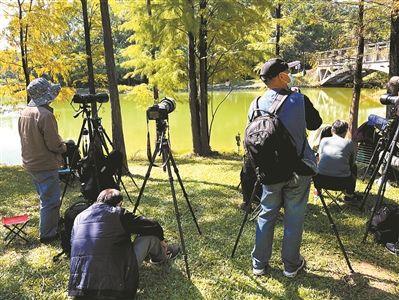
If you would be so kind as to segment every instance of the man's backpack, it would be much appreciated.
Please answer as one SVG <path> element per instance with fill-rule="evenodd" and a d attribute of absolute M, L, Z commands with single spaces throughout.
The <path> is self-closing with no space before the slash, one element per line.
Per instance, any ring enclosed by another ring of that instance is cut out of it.
<path fill-rule="evenodd" d="M 397 242 L 399 237 L 399 207 L 396 205 L 384 205 L 376 212 L 371 221 L 370 231 L 374 233 L 374 239 L 376 243 L 381 244 L 385 244 L 391 242 Z"/>
<path fill-rule="evenodd" d="M 64 254 L 68 257 L 70 257 L 71 249 L 71 234 L 75 218 L 77 217 L 77 215 L 86 209 L 90 206 L 86 201 L 80 201 L 73 204 L 68 208 L 66 210 L 63 218 L 60 218 L 59 224 L 59 228 L 61 243 L 62 252 L 53 257 L 53 261 L 57 261 L 62 254 Z"/>
<path fill-rule="evenodd" d="M 298 164 L 298 157 L 296 148 L 291 138 L 289 133 L 279 118 L 277 113 L 287 97 L 287 95 L 279 95 L 273 103 L 269 111 L 260 111 L 258 102 L 260 97 L 256 99 L 254 112 L 245 131 L 244 145 L 249 156 L 252 161 L 255 168 L 259 168 L 262 184 L 273 184 L 289 180 L 293 175 L 294 170 Z M 261 112 L 265 113 L 263 116 Z"/>

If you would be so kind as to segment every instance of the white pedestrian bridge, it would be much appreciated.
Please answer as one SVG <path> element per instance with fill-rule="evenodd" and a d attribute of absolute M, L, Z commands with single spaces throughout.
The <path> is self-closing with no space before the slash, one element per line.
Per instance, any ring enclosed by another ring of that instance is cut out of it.
<path fill-rule="evenodd" d="M 343 85 L 353 81 L 353 76 L 356 65 L 356 47 L 350 47 L 348 48 L 336 49 L 318 53 L 318 60 L 317 75 L 321 86 L 336 85 Z M 366 76 L 374 72 L 380 72 L 389 73 L 389 42 L 382 42 L 378 43 L 370 43 L 365 45 L 362 72 L 362 77 Z"/>

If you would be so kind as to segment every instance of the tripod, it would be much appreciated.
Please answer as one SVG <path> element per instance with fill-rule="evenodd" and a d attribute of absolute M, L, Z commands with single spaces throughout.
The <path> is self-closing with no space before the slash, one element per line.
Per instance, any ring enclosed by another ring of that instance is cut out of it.
<path fill-rule="evenodd" d="M 339 235 L 338 230 L 337 230 L 327 205 L 326 204 L 323 196 L 320 187 L 316 187 L 319 197 L 321 201 L 326 214 L 329 220 L 331 228 L 332 228 L 335 234 L 340 248 L 343 254 L 348 267 L 351 273 L 355 273 L 351 265 L 348 257 Z M 243 220 L 237 237 L 232 251 L 231 258 L 233 258 L 240 238 L 245 224 L 247 220 L 250 210 L 247 210 Z M 256 173 L 257 179 L 254 185 L 254 188 L 251 195 L 248 206 L 251 207 L 251 205 L 256 196 L 256 192 L 259 187 L 261 183 L 261 177 L 258 170 L 260 169 L 256 168 Z"/>
<path fill-rule="evenodd" d="M 398 117 L 397 116 L 394 122 L 393 128 L 395 128 L 395 132 L 388 148 L 385 148 L 383 154 L 380 159 L 380 164 L 386 159 L 386 164 L 384 165 L 381 177 L 381 182 L 378 191 L 377 195 L 377 199 L 372 210 L 369 220 L 368 219 L 366 230 L 362 241 L 365 242 L 371 227 L 371 222 L 377 210 L 381 206 L 384 196 L 386 188 L 388 177 L 388 171 L 390 167 L 393 155 L 394 154 L 399 137 Z M 385 158 L 386 154 L 389 150 L 389 153 L 387 158 Z"/>
<path fill-rule="evenodd" d="M 257 193 L 258 188 L 259 189 L 261 182 L 261 178 L 259 172 L 259 168 L 256 168 L 256 178 L 257 178 L 254 185 L 249 202 L 247 204 L 248 209 L 246 210 L 240 229 L 237 237 L 232 251 L 231 258 L 233 258 L 241 236 L 243 231 L 243 229 L 247 221 L 249 213 L 250 213 L 251 209 L 250 209 L 255 198 Z"/>
<path fill-rule="evenodd" d="M 110 152 L 106 142 L 113 148 L 111 140 L 102 126 L 100 118 L 92 118 L 88 102 L 80 103 L 79 109 L 73 117 L 76 118 L 80 115 L 83 115 L 83 119 L 77 143 L 73 153 L 71 161 L 74 162 L 77 160 L 79 148 L 82 140 L 84 136 L 88 135 L 88 146 L 86 139 L 83 146 L 83 155 L 86 156 L 92 147 L 96 147 L 96 143 L 100 147 L 104 149 L 108 156 Z M 99 167 L 97 164 L 97 159 L 94 158 L 92 166 L 94 170 L 94 182 L 98 190 L 101 188 L 99 176 Z M 71 175 L 76 167 L 75 163 L 71 167 L 67 176 L 63 192 L 61 198 L 61 202 L 62 204 L 70 179 Z M 121 184 L 127 196 L 128 200 L 132 203 L 130 196 L 121 178 L 121 174 L 120 173 L 116 181 L 117 185 Z M 131 173 L 127 169 L 127 173 L 138 190 L 138 187 L 133 178 Z M 92 198 L 91 201 L 95 201 Z"/>
<path fill-rule="evenodd" d="M 364 180 L 370 168 L 372 163 L 381 152 L 382 150 L 382 154 L 378 159 L 377 163 L 375 164 L 373 172 L 365 189 L 363 193 L 363 198 L 359 208 L 362 211 L 366 202 L 370 192 L 375 179 L 377 175 L 381 165 L 385 159 L 385 155 L 387 152 L 387 147 L 389 142 L 385 136 L 385 133 L 384 136 L 380 137 L 376 146 L 373 152 L 372 156 L 364 174 L 362 180 Z"/>
<path fill-rule="evenodd" d="M 176 164 L 171 151 L 169 141 L 166 135 L 166 131 L 168 127 L 168 123 L 167 120 L 156 119 L 156 129 L 157 133 L 156 146 L 148 168 L 134 208 L 133 213 L 135 213 L 140 203 L 140 200 L 144 192 L 145 187 L 148 180 L 157 155 L 162 155 L 163 169 L 166 169 L 168 173 L 169 183 L 171 190 L 176 218 L 183 255 L 185 263 L 186 273 L 188 278 L 191 279 L 189 268 L 187 255 L 181 223 L 180 214 L 175 191 L 171 166 L 172 163 L 173 170 L 178 180 L 187 204 L 199 234 L 202 234 L 190 203 Z"/>

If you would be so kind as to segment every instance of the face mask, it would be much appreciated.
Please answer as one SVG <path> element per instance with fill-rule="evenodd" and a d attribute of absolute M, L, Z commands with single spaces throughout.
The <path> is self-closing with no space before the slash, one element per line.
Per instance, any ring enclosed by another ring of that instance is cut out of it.
<path fill-rule="evenodd" d="M 283 74 L 283 78 L 280 79 L 287 85 L 287 88 L 290 88 L 291 86 L 291 84 L 292 80 L 289 73 L 288 74 L 286 73 L 280 73 Z"/>
<path fill-rule="evenodd" d="M 293 77 L 291 73 L 288 74 L 289 79 L 289 83 L 288 81 L 287 85 L 290 90 L 294 85 L 295 81 L 295 77 Z"/>

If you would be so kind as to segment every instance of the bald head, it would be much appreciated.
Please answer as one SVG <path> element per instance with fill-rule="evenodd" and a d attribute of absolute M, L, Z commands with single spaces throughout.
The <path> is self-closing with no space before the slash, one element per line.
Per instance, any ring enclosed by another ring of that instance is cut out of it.
<path fill-rule="evenodd" d="M 399 92 L 399 76 L 394 76 L 392 77 L 391 77 L 387 84 L 387 89 L 389 94 L 392 95 L 397 96 Z"/>
<path fill-rule="evenodd" d="M 105 189 L 99 194 L 97 198 L 97 202 L 100 202 L 108 204 L 112 206 L 116 206 L 121 202 L 123 198 L 121 193 L 119 190 L 113 189 Z"/>

